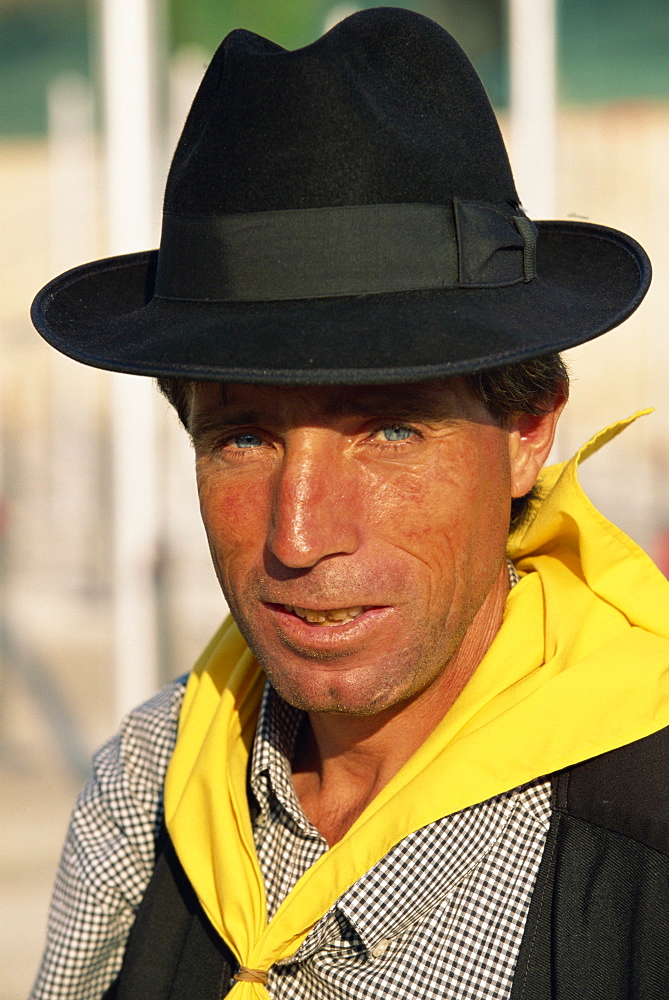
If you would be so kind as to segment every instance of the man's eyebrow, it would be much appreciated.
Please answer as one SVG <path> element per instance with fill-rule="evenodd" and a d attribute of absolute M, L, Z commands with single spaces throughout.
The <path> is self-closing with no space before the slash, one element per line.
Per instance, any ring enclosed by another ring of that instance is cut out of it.
<path fill-rule="evenodd" d="M 458 418 L 460 405 L 455 394 L 443 385 L 423 385 L 411 390 L 398 392 L 392 385 L 381 391 L 376 387 L 370 391 L 366 386 L 337 393 L 324 407 L 323 412 L 328 417 L 341 418 L 354 417 L 386 419 L 401 421 L 435 421 Z M 228 405 L 224 404 L 220 407 L 195 413 L 191 419 L 190 433 L 192 438 L 200 440 L 219 433 L 223 428 L 245 426 L 262 426 L 277 419 L 274 410 Z"/>
<path fill-rule="evenodd" d="M 192 438 L 202 438 L 215 433 L 226 427 L 233 427 L 245 425 L 257 425 L 263 423 L 263 415 L 256 409 L 236 409 L 232 407 L 229 409 L 223 408 L 214 412 L 197 413 L 191 417 L 190 434 Z"/>

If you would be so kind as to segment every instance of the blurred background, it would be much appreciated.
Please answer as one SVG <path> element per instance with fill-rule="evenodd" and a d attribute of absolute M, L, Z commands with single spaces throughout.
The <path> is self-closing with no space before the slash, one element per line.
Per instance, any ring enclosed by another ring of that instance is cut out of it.
<path fill-rule="evenodd" d="M 54 274 L 97 256 L 155 246 L 158 242 L 161 190 L 172 150 L 205 65 L 224 34 L 236 27 L 249 28 L 292 48 L 308 43 L 345 15 L 370 4 L 296 0 L 0 0 L 0 617 L 0 1000 L 26 997 L 41 950 L 51 882 L 73 797 L 88 773 L 91 751 L 115 729 L 122 713 L 170 678 L 187 670 L 224 613 L 198 519 L 190 451 L 174 417 L 148 380 L 126 378 L 79 366 L 48 348 L 30 326 L 29 305 L 36 291 Z M 533 217 L 585 219 L 627 230 L 647 248 L 654 263 L 655 281 L 642 308 L 624 327 L 567 355 L 574 378 L 572 398 L 554 454 L 561 461 L 603 425 L 648 405 L 657 408 L 586 465 L 581 476 L 594 502 L 669 570 L 669 396 L 665 388 L 669 367 L 669 190 L 669 0 L 405 0 L 402 4 L 436 19 L 455 35 L 472 58 L 498 111 L 525 207 Z"/>

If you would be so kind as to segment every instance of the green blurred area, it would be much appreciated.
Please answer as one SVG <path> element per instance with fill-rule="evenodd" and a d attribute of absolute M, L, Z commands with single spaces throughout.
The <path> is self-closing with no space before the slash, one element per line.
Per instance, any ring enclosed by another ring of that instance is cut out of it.
<path fill-rule="evenodd" d="M 669 0 L 559 0 L 560 93 L 563 100 L 580 103 L 669 97 Z M 76 71 L 95 78 L 97 62 L 97 2 L 88 0 L 0 0 L 0 134 L 42 134 L 46 127 L 46 93 L 48 82 L 55 74 Z M 168 36 L 172 50 L 194 43 L 211 53 L 231 29 L 245 27 L 291 48 L 307 44 L 320 34 L 330 11 L 336 7 L 372 7 L 374 3 L 344 3 L 334 0 L 168 0 Z M 506 0 L 389 0 L 389 5 L 409 7 L 439 21 L 458 38 L 479 71 L 495 105 L 504 106 L 508 91 L 508 69 L 506 51 Z"/>
<path fill-rule="evenodd" d="M 669 0 L 559 0 L 560 28 L 560 92 L 563 100 L 580 103 L 643 98 L 665 99 L 669 97 Z"/>
<path fill-rule="evenodd" d="M 48 80 L 62 72 L 76 72 L 91 76 L 87 5 L 81 0 L 5 0 L 0 5 L 0 134 L 40 134 L 46 129 L 46 95 Z"/>

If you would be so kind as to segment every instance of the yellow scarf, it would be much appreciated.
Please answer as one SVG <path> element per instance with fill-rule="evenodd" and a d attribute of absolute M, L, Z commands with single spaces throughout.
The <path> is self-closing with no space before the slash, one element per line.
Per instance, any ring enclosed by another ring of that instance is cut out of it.
<path fill-rule="evenodd" d="M 406 835 L 431 822 L 531 780 L 641 738 L 669 724 L 669 584 L 642 550 L 594 508 L 577 483 L 577 464 L 622 430 L 630 419 L 601 432 L 568 463 L 545 470 L 540 481 L 546 498 L 528 527 L 510 538 L 509 553 L 522 577 L 509 596 L 501 630 L 454 706 L 416 753 L 364 811 L 347 834 L 302 876 L 268 924 L 263 881 L 255 851 L 246 793 L 247 765 L 265 678 L 231 620 L 225 623 L 206 649 L 189 680 L 165 791 L 166 823 L 176 851 L 209 919 L 245 969 L 260 970 L 257 981 L 237 982 L 231 994 L 237 1000 L 268 1000 L 263 976 L 276 961 L 290 957 L 337 898 Z"/>

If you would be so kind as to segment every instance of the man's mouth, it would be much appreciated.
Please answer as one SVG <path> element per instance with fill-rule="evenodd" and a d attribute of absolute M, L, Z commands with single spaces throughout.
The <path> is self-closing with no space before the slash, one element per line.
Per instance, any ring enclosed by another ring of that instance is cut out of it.
<path fill-rule="evenodd" d="M 285 604 L 283 606 L 286 612 L 294 614 L 312 625 L 339 626 L 349 623 L 365 612 L 368 608 L 361 606 L 323 610 L 311 609 Z"/>

